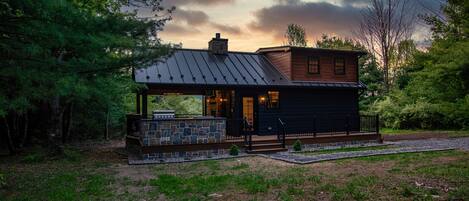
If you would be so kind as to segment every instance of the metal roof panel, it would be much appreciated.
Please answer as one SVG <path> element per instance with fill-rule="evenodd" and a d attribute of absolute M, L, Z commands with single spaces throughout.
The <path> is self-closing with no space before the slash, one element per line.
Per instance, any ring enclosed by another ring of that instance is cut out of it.
<path fill-rule="evenodd" d="M 134 72 L 135 81 L 139 83 L 190 85 L 228 85 L 257 86 L 275 86 L 308 87 L 329 87 L 352 88 L 367 88 L 363 83 L 333 82 L 295 81 L 291 81 L 270 62 L 264 55 L 255 53 L 234 52 L 230 52 L 226 55 L 213 54 L 206 50 L 182 49 L 175 49 L 173 53 L 167 57 L 146 67 L 137 69 Z"/>

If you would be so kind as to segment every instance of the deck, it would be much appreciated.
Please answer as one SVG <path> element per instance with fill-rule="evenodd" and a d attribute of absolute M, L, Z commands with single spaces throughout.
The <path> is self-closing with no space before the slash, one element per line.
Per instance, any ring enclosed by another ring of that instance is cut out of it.
<path fill-rule="evenodd" d="M 312 135 L 307 135 L 303 134 L 295 135 L 290 134 L 285 138 L 286 145 L 292 145 L 298 138 L 304 144 L 312 144 L 329 143 L 351 141 L 359 141 L 376 140 L 381 141 L 381 135 L 374 132 L 369 132 L 351 133 L 347 135 L 344 131 L 344 133 L 317 133 L 316 137 Z M 154 146 L 142 146 L 142 153 L 168 152 L 191 151 L 214 149 L 229 149 L 232 145 L 236 145 L 242 147 L 245 143 L 243 138 L 236 139 L 230 139 L 223 142 L 217 143 L 193 144 L 164 145 Z M 275 135 L 259 136 L 261 135 L 253 135 L 252 138 L 253 143 L 268 143 L 277 142 L 277 136 Z"/>

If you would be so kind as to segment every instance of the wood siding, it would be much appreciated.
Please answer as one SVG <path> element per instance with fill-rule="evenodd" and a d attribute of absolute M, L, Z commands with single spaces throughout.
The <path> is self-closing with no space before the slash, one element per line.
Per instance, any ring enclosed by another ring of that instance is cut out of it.
<path fill-rule="evenodd" d="M 291 73 L 292 75 L 291 66 L 291 52 L 279 51 L 275 51 L 277 52 L 271 52 L 265 53 L 266 58 L 269 59 L 269 60 L 277 69 L 288 77 L 288 79 L 291 79 Z"/>
<path fill-rule="evenodd" d="M 306 49 L 293 49 L 290 51 L 279 51 L 265 52 L 264 54 L 276 68 L 286 75 L 290 80 L 297 81 L 310 81 L 333 82 L 357 82 L 357 55 L 353 53 L 338 53 L 322 52 L 319 50 L 314 49 L 310 50 Z M 320 74 L 312 74 L 308 73 L 307 61 L 309 56 L 314 56 L 319 58 L 320 66 Z M 343 58 L 345 61 L 345 74 L 339 75 L 334 73 L 334 58 Z"/>
<path fill-rule="evenodd" d="M 292 54 L 291 79 L 299 81 L 318 81 L 345 82 L 357 82 L 357 56 L 350 54 L 340 54 L 324 53 L 312 51 L 304 50 L 292 50 Z M 308 56 L 314 56 L 319 57 L 320 67 L 320 74 L 309 74 L 307 70 L 307 62 Z M 344 58 L 345 62 L 345 74 L 341 75 L 335 74 L 334 67 L 334 58 Z"/>
<path fill-rule="evenodd" d="M 352 125 L 352 129 L 358 128 L 358 118 L 359 113 L 358 104 L 358 91 L 355 89 L 342 90 L 338 89 L 292 89 L 288 90 L 280 90 L 280 107 L 277 109 L 268 109 L 260 104 L 259 109 L 258 128 L 259 134 L 276 134 L 278 118 L 281 118 L 287 125 L 287 133 L 301 133 L 312 132 L 314 129 L 313 119 L 316 118 L 316 127 L 318 132 L 345 131 L 348 116 Z"/>

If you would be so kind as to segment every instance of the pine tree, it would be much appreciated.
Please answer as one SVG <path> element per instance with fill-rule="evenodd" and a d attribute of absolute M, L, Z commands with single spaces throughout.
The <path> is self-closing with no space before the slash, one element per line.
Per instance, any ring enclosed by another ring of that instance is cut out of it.
<path fill-rule="evenodd" d="M 5 86 L 0 88 L 0 117 L 2 121 L 2 133 L 6 133 L 11 149 L 18 148 L 32 128 L 28 126 L 28 119 L 32 117 L 41 124 L 38 132 L 45 132 L 51 144 L 59 144 L 67 138 L 72 121 L 74 108 L 79 107 L 81 113 L 112 110 L 114 104 L 121 104 L 119 99 L 123 99 L 123 93 L 131 88 L 130 73 L 132 68 L 144 66 L 169 53 L 169 47 L 156 38 L 156 31 L 162 27 L 169 18 L 158 16 L 147 19 L 141 19 L 134 13 L 124 13 L 120 11 L 125 1 L 111 0 L 91 1 L 69 0 L 5 0 L 0 3 L 0 85 Z M 135 6 L 151 6 L 155 13 L 172 12 L 161 7 L 160 0 L 134 1 Z"/>

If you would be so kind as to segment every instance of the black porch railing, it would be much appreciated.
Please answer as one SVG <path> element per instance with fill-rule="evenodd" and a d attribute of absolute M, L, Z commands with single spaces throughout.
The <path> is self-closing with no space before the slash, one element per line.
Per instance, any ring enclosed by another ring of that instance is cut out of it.
<path fill-rule="evenodd" d="M 249 126 L 246 120 L 247 119 L 226 119 L 226 140 L 242 140 L 246 142 L 247 142 L 248 138 L 247 140 L 246 134 L 249 132 L 245 132 L 249 129 Z"/>
<path fill-rule="evenodd" d="M 286 146 L 286 124 L 279 118 L 278 117 L 277 126 L 277 140 L 282 144 L 282 148 L 285 148 Z"/>
<path fill-rule="evenodd" d="M 315 137 L 319 135 L 332 135 L 343 134 L 348 135 L 356 133 L 379 133 L 379 115 L 350 115 L 334 116 L 313 116 L 310 118 L 301 118 L 297 117 L 285 118 L 285 117 L 280 120 L 286 125 L 288 124 L 288 127 L 285 126 L 281 127 L 277 126 L 277 129 L 285 129 L 284 131 L 280 130 L 281 131 L 277 130 L 277 133 L 285 132 L 287 136 L 313 136 Z"/>
<path fill-rule="evenodd" d="M 275 119 L 277 124 L 276 130 L 272 131 L 271 135 L 277 135 L 278 142 L 285 146 L 285 142 L 287 137 L 311 136 L 315 137 L 319 135 L 342 135 L 361 134 L 366 133 L 375 134 L 379 133 L 379 115 L 353 115 L 330 116 L 313 116 L 309 118 L 291 117 L 284 117 Z M 252 134 L 259 134 L 254 132 L 254 128 L 244 119 L 234 119 L 228 118 L 226 121 L 226 128 L 225 139 L 229 141 L 243 141 L 246 146 L 252 147 Z M 136 135 L 139 130 L 139 126 L 138 122 L 143 118 L 139 114 L 127 115 L 127 135 Z M 199 114 L 176 114 L 176 117 L 180 118 L 202 116 Z"/>

